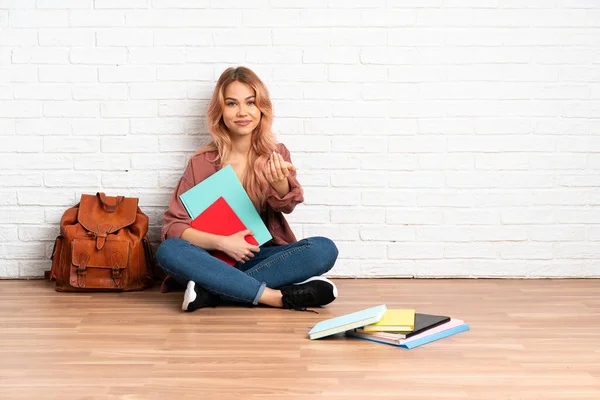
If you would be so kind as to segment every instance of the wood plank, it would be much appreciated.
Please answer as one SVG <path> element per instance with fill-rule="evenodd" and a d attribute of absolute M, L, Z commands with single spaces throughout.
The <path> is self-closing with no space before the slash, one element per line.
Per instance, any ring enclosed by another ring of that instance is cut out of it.
<path fill-rule="evenodd" d="M 158 289 L 129 293 L 59 293 L 46 281 L 0 281 L 0 399 L 196 399 L 200 398 L 239 399 L 372 399 L 600 399 L 600 280 L 487 280 L 337 279 L 340 296 L 333 304 L 317 310 L 319 314 L 261 307 L 221 306 L 184 314 L 180 309 L 182 293 L 159 294 Z M 339 336 L 310 342 L 306 333 L 317 321 L 383 303 L 390 308 L 416 308 L 418 312 L 447 315 L 467 321 L 472 330 L 411 350 Z"/>

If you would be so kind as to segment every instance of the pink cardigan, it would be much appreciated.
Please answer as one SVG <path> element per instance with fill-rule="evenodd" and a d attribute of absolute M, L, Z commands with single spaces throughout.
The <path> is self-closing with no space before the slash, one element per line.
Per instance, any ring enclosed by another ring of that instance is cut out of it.
<path fill-rule="evenodd" d="M 219 170 L 216 164 L 210 161 L 216 158 L 216 152 L 205 152 L 191 158 L 183 174 L 172 195 L 169 206 L 163 216 L 163 225 L 160 236 L 163 241 L 169 238 L 179 238 L 185 229 L 189 228 L 191 220 L 179 197 L 183 193 Z M 264 244 L 265 246 L 278 245 L 293 243 L 297 240 L 282 213 L 290 214 L 296 205 L 304 201 L 302 188 L 296 178 L 296 172 L 290 172 L 288 179 L 290 186 L 290 192 L 282 198 L 269 184 L 266 209 L 260 215 L 274 239 Z M 287 162 L 291 162 L 290 151 L 281 143 L 277 145 L 277 150 Z"/>

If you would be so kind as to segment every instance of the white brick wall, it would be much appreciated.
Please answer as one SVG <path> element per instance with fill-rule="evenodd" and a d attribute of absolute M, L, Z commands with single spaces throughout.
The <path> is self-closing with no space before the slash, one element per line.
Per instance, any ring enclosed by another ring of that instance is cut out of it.
<path fill-rule="evenodd" d="M 308 0 L 0 0 L 0 277 L 39 277 L 50 265 L 49 257 L 61 214 L 84 193 L 105 192 L 139 197 L 141 208 L 151 217 L 151 239 L 157 244 L 162 214 L 188 158 L 206 139 L 205 110 L 217 77 L 228 66 L 245 65 L 254 69 L 269 86 L 275 105 L 277 137 L 291 149 L 307 199 L 288 219 L 299 237 L 323 235 L 336 240 L 341 254 L 331 276 L 498 277 L 599 277 L 600 269 L 600 2 L 588 0 Z"/>

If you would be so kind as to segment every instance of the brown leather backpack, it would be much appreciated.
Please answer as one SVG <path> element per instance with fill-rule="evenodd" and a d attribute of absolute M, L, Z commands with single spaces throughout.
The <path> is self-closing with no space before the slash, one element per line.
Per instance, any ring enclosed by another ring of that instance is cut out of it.
<path fill-rule="evenodd" d="M 52 257 L 52 269 L 46 272 L 46 278 L 56 281 L 56 291 L 78 292 L 83 291 L 125 291 L 142 290 L 151 286 L 153 282 L 153 262 L 152 251 L 147 237 L 148 225 L 148 217 L 138 208 L 138 199 L 124 196 L 110 197 L 100 192 L 95 195 L 82 194 L 79 204 L 67 210 L 62 217 L 60 227 L 60 234 L 56 239 Z"/>

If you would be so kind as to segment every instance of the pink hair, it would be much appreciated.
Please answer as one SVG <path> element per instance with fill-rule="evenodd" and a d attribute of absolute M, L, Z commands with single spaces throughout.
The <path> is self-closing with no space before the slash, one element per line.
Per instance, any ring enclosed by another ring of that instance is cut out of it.
<path fill-rule="evenodd" d="M 261 113 L 261 119 L 257 127 L 252 133 L 250 150 L 248 156 L 248 163 L 242 180 L 242 184 L 256 208 L 260 211 L 265 205 L 268 183 L 266 179 L 260 171 L 264 170 L 270 155 L 275 149 L 275 139 L 271 130 L 273 119 L 272 103 L 266 86 L 253 71 L 245 67 L 230 68 L 225 70 L 218 80 L 208 107 L 207 118 L 208 130 L 213 140 L 201 148 L 196 154 L 212 151 L 217 151 L 217 156 L 214 161 L 218 163 L 220 169 L 222 162 L 227 159 L 232 148 L 232 142 L 223 119 L 223 112 L 225 104 L 224 93 L 227 86 L 231 83 L 237 81 L 250 86 L 255 92 L 255 103 Z"/>

